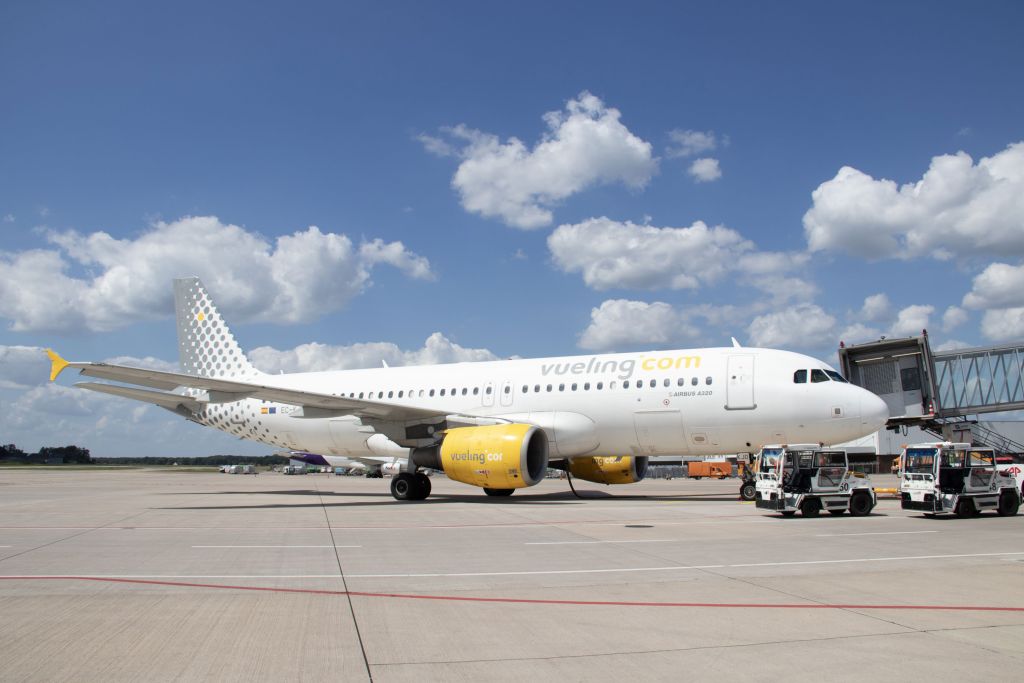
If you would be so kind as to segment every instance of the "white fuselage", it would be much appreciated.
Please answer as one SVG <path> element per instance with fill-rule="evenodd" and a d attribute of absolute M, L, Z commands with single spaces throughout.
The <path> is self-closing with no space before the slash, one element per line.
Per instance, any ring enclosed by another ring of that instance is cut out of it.
<path fill-rule="evenodd" d="M 711 348 L 684 350 L 454 364 L 260 376 L 260 384 L 436 410 L 444 414 L 496 417 L 541 426 L 551 442 L 551 457 L 754 452 L 767 443 L 818 442 L 833 444 L 858 438 L 880 429 L 889 415 L 883 401 L 864 389 L 840 381 L 794 382 L 795 371 L 828 368 L 813 358 L 785 351 L 749 348 Z M 196 416 L 197 421 L 243 438 L 324 455 L 404 457 L 408 452 L 354 416 L 301 418 L 301 408 L 249 399 L 232 403 L 212 404 Z"/>

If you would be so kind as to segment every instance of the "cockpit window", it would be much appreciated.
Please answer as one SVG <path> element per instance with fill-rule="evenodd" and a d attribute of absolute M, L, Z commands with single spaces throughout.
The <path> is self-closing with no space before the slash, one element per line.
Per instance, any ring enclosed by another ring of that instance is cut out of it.
<path fill-rule="evenodd" d="M 807 369 L 801 369 L 794 372 L 794 383 L 807 383 Z"/>
<path fill-rule="evenodd" d="M 811 383 L 817 383 L 830 381 L 828 376 L 823 370 L 817 369 L 811 369 Z"/>
<path fill-rule="evenodd" d="M 845 383 L 849 383 L 847 379 L 837 372 L 833 370 L 825 370 L 826 374 L 834 381 Z"/>

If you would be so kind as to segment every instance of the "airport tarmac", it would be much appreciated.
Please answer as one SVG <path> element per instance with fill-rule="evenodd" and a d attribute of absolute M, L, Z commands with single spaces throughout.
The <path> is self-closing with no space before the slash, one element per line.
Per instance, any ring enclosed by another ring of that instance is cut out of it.
<path fill-rule="evenodd" d="M 583 499 L 573 497 L 564 481 L 549 480 L 506 499 L 490 499 L 476 489 L 435 476 L 430 500 L 403 504 L 391 499 L 387 481 L 333 476 L 232 475 L 164 470 L 80 471 L 0 469 L 0 681 L 228 680 L 609 680 L 750 679 L 754 680 L 1005 679 L 1024 662 L 1024 518 L 931 519 L 903 512 L 894 498 L 882 498 L 871 517 L 780 518 L 737 501 L 738 481 L 654 480 L 620 488 L 578 482 Z M 882 475 L 875 486 L 893 486 L 894 478 Z"/>

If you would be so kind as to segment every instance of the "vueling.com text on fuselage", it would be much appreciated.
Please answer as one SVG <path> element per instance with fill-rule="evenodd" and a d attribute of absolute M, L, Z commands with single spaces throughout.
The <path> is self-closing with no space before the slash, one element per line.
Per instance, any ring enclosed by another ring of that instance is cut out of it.
<path fill-rule="evenodd" d="M 560 375 L 616 374 L 617 379 L 623 380 L 630 379 L 639 365 L 643 371 L 662 371 L 684 369 L 700 369 L 701 356 L 641 356 L 636 359 L 617 360 L 613 359 L 602 359 L 595 356 L 586 361 L 551 363 L 541 364 L 541 372 L 543 376 Z"/>

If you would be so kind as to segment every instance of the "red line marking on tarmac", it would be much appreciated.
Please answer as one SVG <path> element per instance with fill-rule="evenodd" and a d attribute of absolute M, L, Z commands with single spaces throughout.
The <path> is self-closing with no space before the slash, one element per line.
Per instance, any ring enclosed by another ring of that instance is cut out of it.
<path fill-rule="evenodd" d="M 87 581 L 181 587 L 338 596 L 465 602 L 541 605 L 702 608 L 791 609 L 820 609 L 948 611 L 1002 612 L 1024 612 L 1024 607 L 992 606 L 936 605 L 828 604 L 815 603 L 803 604 L 676 602 L 602 601 L 456 596 L 351 591 L 214 584 L 86 576 L 27 576 L 2 576 L 0 580 L 36 580 Z"/>

